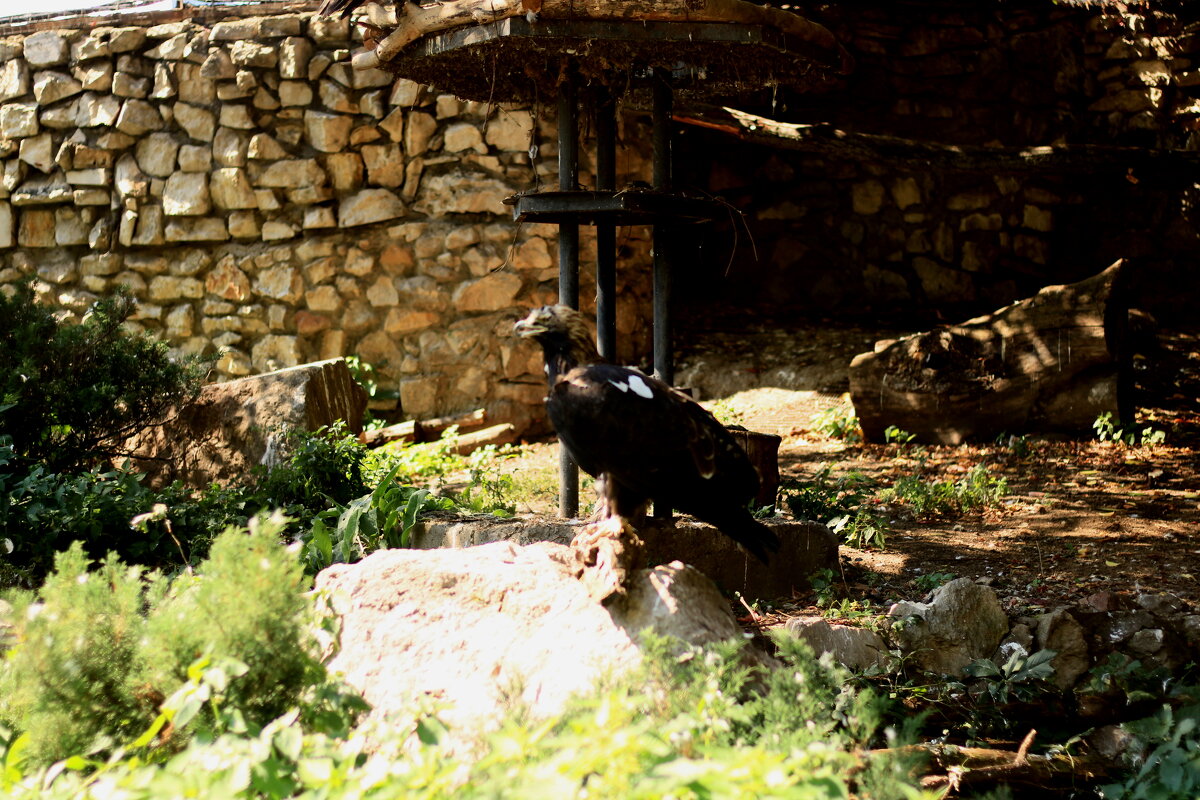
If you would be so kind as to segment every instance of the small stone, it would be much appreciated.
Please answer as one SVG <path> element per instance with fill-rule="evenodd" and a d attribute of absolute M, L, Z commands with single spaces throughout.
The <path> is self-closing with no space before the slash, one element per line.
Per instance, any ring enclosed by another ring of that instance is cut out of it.
<path fill-rule="evenodd" d="M 76 68 L 73 72 L 76 79 L 80 81 L 83 90 L 108 93 L 112 86 L 114 73 L 113 64 L 107 61 L 98 63 L 85 65 Z"/>
<path fill-rule="evenodd" d="M 351 90 L 331 80 L 320 80 L 317 89 L 319 102 L 330 112 L 349 114 L 356 114 L 359 110 L 358 103 Z"/>
<path fill-rule="evenodd" d="M 337 221 L 332 209 L 325 207 L 313 207 L 305 210 L 302 226 L 305 230 L 328 228 L 336 227 Z"/>
<path fill-rule="evenodd" d="M 256 127 L 246 106 L 238 104 L 225 104 L 221 106 L 219 121 L 220 126 L 242 130 L 250 130 Z"/>
<path fill-rule="evenodd" d="M 426 151 L 433 136 L 437 129 L 437 122 L 431 115 L 419 112 L 409 114 L 404 135 L 404 152 L 410 158 L 421 155 Z"/>
<path fill-rule="evenodd" d="M 245 134 L 226 127 L 219 127 L 214 137 L 212 149 L 213 160 L 219 165 L 229 167 L 238 167 L 245 166 L 247 160 L 248 140 Z"/>
<path fill-rule="evenodd" d="M 487 123 L 485 138 L 487 143 L 500 151 L 526 153 L 529 148 L 533 123 L 533 118 L 529 111 L 515 111 L 501 112 L 498 116 Z"/>
<path fill-rule="evenodd" d="M 444 138 L 444 150 L 448 152 L 462 152 L 470 150 L 475 152 L 486 153 L 487 149 L 480 131 L 473 123 L 458 123 L 447 127 Z"/>
<path fill-rule="evenodd" d="M 108 48 L 111 54 L 116 54 L 130 52 L 141 48 L 146 38 L 146 29 L 141 27 L 111 28 L 108 39 Z"/>
<path fill-rule="evenodd" d="M 24 162 L 44 173 L 48 173 L 56 167 L 56 163 L 52 137 L 48 131 L 38 135 L 21 140 L 19 147 L 19 159 Z"/>
<path fill-rule="evenodd" d="M 274 69 L 278 62 L 278 54 L 275 48 L 250 40 L 240 40 L 233 43 L 230 48 L 230 53 L 233 63 L 241 67 L 247 67 L 269 69 Z"/>
<path fill-rule="evenodd" d="M 211 169 L 212 159 L 212 147 L 200 145 L 184 145 L 179 147 L 178 158 L 179 169 L 185 172 L 207 172 Z"/>
<path fill-rule="evenodd" d="M 882 206 L 886 190 L 880 182 L 873 180 L 869 180 L 852 185 L 852 205 L 855 213 L 865 215 L 871 215 L 879 212 Z"/>
<path fill-rule="evenodd" d="M 37 102 L 43 106 L 51 104 L 79 93 L 83 90 L 82 83 L 71 76 L 64 73 L 52 71 L 44 71 L 36 73 L 33 82 L 33 93 Z"/>
<path fill-rule="evenodd" d="M 53 211 L 46 209 L 23 209 L 20 215 L 20 221 L 17 238 L 18 244 L 23 247 L 53 247 L 57 245 L 54 235 L 55 220 Z"/>
<path fill-rule="evenodd" d="M 297 235 L 298 231 L 294 226 L 288 223 L 275 220 L 268 220 L 262 224 L 262 239 L 265 241 L 275 241 L 293 238 Z"/>
<path fill-rule="evenodd" d="M 180 148 L 179 142 L 169 133 L 160 132 L 151 134 L 139 140 L 135 150 L 137 163 L 142 171 L 153 176 L 165 178 L 170 176 L 175 170 L 177 155 Z"/>
<path fill-rule="evenodd" d="M 12 207 L 8 202 L 0 202 L 0 248 L 5 248 L 12 247 L 15 241 L 14 218 Z"/>
<path fill-rule="evenodd" d="M 403 139 L 404 123 L 404 112 L 398 108 L 392 110 L 379 124 L 379 128 L 385 131 L 392 142 L 402 143 Z"/>
<path fill-rule="evenodd" d="M 280 83 L 279 90 L 279 101 L 283 107 L 305 107 L 311 105 L 313 100 L 313 93 L 310 85 L 306 82 L 293 80 L 285 80 Z"/>
<path fill-rule="evenodd" d="M 396 218 L 404 215 L 405 207 L 399 198 L 388 189 L 365 189 L 343 200 L 339 205 L 338 221 L 339 227 L 353 227 Z"/>
<path fill-rule="evenodd" d="M 247 210 L 237 210 L 230 213 L 228 220 L 228 229 L 230 236 L 236 239 L 255 239 L 260 238 L 261 230 L 255 212 Z"/>
<path fill-rule="evenodd" d="M 315 159 L 283 159 L 270 164 L 261 169 L 255 164 L 251 164 L 251 178 L 254 185 L 260 188 L 297 188 L 305 186 L 317 186 L 323 184 L 326 178 L 325 174 Z"/>
<path fill-rule="evenodd" d="M 211 174 L 209 185 L 209 189 L 213 203 L 218 209 L 250 209 L 258 207 L 254 191 L 243 169 L 232 167 L 215 169 Z"/>
<path fill-rule="evenodd" d="M 189 241 L 228 241 L 229 236 L 225 220 L 221 218 L 203 217 L 175 217 L 168 220 L 166 224 L 165 237 L 168 242 Z"/>
<path fill-rule="evenodd" d="M 148 96 L 151 84 L 148 77 L 135 76 L 122 72 L 116 72 L 113 78 L 112 91 L 114 95 L 129 98 L 144 98 Z"/>
<path fill-rule="evenodd" d="M 289 37 L 282 42 L 279 48 L 279 73 L 282 78 L 292 80 L 302 80 L 307 78 L 307 67 L 312 56 L 313 48 L 312 43 L 307 38 L 297 37 Z"/>
<path fill-rule="evenodd" d="M 216 42 L 247 40 L 254 40 L 261 37 L 261 18 L 247 18 L 223 21 L 214 24 L 210 32 L 210 40 Z"/>
<path fill-rule="evenodd" d="M 162 206 L 148 205 L 142 207 L 139 211 L 137 221 L 131 243 L 138 246 L 153 246 L 162 244 L 165 240 L 164 216 Z"/>
<path fill-rule="evenodd" d="M 169 99 L 175 97 L 177 93 L 173 77 L 170 68 L 164 64 L 156 64 L 155 69 L 153 86 L 149 96 L 153 99 Z"/>
<path fill-rule="evenodd" d="M 280 266 L 264 270 L 259 274 L 254 282 L 254 290 L 259 296 L 279 300 L 292 305 L 299 300 L 303 292 L 303 281 L 296 269 L 289 266 Z"/>
<path fill-rule="evenodd" d="M 159 60 L 178 61 L 184 58 L 187 46 L 191 37 L 188 32 L 180 32 L 164 40 L 160 44 L 145 53 L 148 58 Z"/>
<path fill-rule="evenodd" d="M 463 312 L 486 311 L 496 311 L 509 308 L 515 303 L 516 298 L 522 287 L 522 281 L 520 277 L 510 272 L 496 272 L 477 280 L 465 282 L 454 292 L 453 302 L 457 310 Z"/>
<path fill-rule="evenodd" d="M 341 151 L 347 146 L 350 132 L 353 125 L 353 118 L 346 116 L 313 111 L 306 111 L 304 117 L 306 137 L 313 148 L 321 152 L 332 153 Z"/>
<path fill-rule="evenodd" d="M 212 47 L 200 67 L 200 75 L 211 80 L 226 80 L 234 78 L 237 71 L 229 53 L 224 47 Z"/>
<path fill-rule="evenodd" d="M 67 170 L 65 174 L 67 182 L 73 186 L 88 186 L 99 187 L 108 186 L 111 181 L 111 172 L 103 167 L 78 170 Z"/>
<path fill-rule="evenodd" d="M 162 201 L 164 212 L 167 216 L 201 216 L 208 213 L 211 207 L 208 186 L 208 176 L 201 173 L 181 173 L 173 173 L 167 180 Z"/>
<path fill-rule="evenodd" d="M 387 111 L 384 100 L 382 91 L 374 91 L 370 92 L 363 92 L 359 100 L 358 110 L 360 114 L 378 119 L 382 119 Z"/>
<path fill-rule="evenodd" d="M 11 103 L 0 106 L 0 139 L 18 139 L 36 135 L 39 131 L 38 114 L 38 109 L 36 105 L 29 103 Z"/>
<path fill-rule="evenodd" d="M 363 160 L 367 173 L 367 184 L 395 188 L 403 184 L 405 176 L 405 162 L 402 146 L 395 144 L 388 145 L 370 145 L 362 147 L 361 151 Z"/>
<path fill-rule="evenodd" d="M 210 111 L 178 101 L 173 107 L 175 120 L 192 139 L 205 142 L 212 142 L 216 128 L 216 119 Z"/>
<path fill-rule="evenodd" d="M 24 58 L 34 69 L 62 64 L 68 60 L 69 52 L 69 43 L 65 36 L 59 31 L 42 31 L 31 34 L 24 39 Z"/>

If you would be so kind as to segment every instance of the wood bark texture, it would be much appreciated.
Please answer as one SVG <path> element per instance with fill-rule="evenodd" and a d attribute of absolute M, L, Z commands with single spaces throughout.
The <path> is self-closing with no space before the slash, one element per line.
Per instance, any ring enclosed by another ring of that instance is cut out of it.
<path fill-rule="evenodd" d="M 454 2 L 425 7 L 409 2 L 397 22 L 397 27 L 378 42 L 375 47 L 356 54 L 351 61 L 356 69 L 378 68 L 396 57 L 405 47 L 426 35 L 470 24 L 481 24 L 528 13 L 547 19 L 645 20 L 656 21 L 740 23 L 770 26 L 796 39 L 837 54 L 842 74 L 853 70 L 853 59 L 828 29 L 794 13 L 739 0 L 626 0 L 620 3 L 609 0 L 505 0 L 458 0 Z"/>
<path fill-rule="evenodd" d="M 926 443 L 957 444 L 969 439 L 984 440 L 1004 432 L 1088 430 L 1106 410 L 1119 418 L 1128 419 L 1126 382 L 1129 374 L 1127 344 L 1128 307 L 1124 301 L 1122 260 L 1097 275 L 1073 284 L 1046 287 L 1031 297 L 961 324 L 876 344 L 875 352 L 859 354 L 850 364 L 851 397 L 867 441 L 882 442 L 888 426 L 896 426 Z"/>

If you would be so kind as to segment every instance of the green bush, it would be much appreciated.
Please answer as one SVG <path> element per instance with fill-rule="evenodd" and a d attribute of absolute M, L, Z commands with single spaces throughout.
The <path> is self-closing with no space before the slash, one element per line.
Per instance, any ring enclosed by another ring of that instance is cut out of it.
<path fill-rule="evenodd" d="M 198 391 L 203 369 L 197 362 L 178 363 L 169 358 L 167 345 L 146 335 L 129 333 L 122 326 L 134 310 L 134 301 L 126 291 L 98 301 L 79 324 L 60 322 L 54 310 L 36 302 L 29 282 L 17 284 L 11 296 L 0 291 L 0 434 L 8 436 L 19 459 L 44 465 L 50 472 L 72 472 L 125 453 L 124 442 L 132 435 L 161 420 L 169 408 L 190 401 Z"/>
<path fill-rule="evenodd" d="M 13 593 L 7 620 L 15 643 L 0 661 L 0 724 L 23 735 L 29 763 L 44 765 L 73 755 L 106 754 L 136 739 L 154 723 L 160 704 L 196 678 L 198 664 L 239 664 L 239 677 L 225 691 L 227 705 L 237 709 L 242 728 L 255 731 L 288 710 L 305 705 L 305 698 L 326 681 L 312 634 L 311 600 L 303 594 L 308 582 L 294 553 L 281 546 L 282 519 L 259 517 L 247 529 L 230 529 L 216 538 L 209 558 L 193 573 L 185 571 L 171 580 L 109 558 L 91 573 L 81 546 L 75 545 L 56 560 L 56 568 L 37 597 L 28 592 Z M 171 728 L 146 746 L 172 749 L 186 742 L 186 735 Z M 188 731 L 218 728 L 217 709 L 209 706 Z"/>
<path fill-rule="evenodd" d="M 916 800 L 935 796 L 918 790 L 903 748 L 871 749 L 904 743 L 904 737 L 880 728 L 879 698 L 852 687 L 849 674 L 826 657 L 816 660 L 806 646 L 789 637 L 779 639 L 782 667 L 775 669 L 748 668 L 734 644 L 688 649 L 650 640 L 642 672 L 571 702 L 564 713 L 534 721 L 517 708 L 495 732 L 449 731 L 428 709 L 416 708 L 397 718 L 367 748 L 360 734 L 306 726 L 294 711 L 262 727 L 225 726 L 215 735 L 193 738 L 186 749 L 157 765 L 127 755 L 110 762 L 71 758 L 62 772 L 13 768 L 0 786 L 16 798 L 119 797 L 140 800 L 162 797 L 297 798 L 430 798 L 574 798 L 609 799 L 774 797 L 802 800 Z M 243 677 L 234 669 L 198 665 L 182 690 L 165 704 L 164 715 L 185 725 L 198 697 L 206 704 L 237 708 L 229 693 Z M 477 743 L 466 756 L 463 741 Z M 445 734 L 456 733 L 457 747 Z"/>

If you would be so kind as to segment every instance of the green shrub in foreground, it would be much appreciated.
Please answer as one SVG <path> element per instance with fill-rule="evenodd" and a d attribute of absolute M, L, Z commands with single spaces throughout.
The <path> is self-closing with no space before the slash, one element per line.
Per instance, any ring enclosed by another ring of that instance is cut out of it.
<path fill-rule="evenodd" d="M 643 672 L 572 703 L 562 715 L 539 721 L 517 710 L 493 734 L 466 734 L 477 746 L 472 757 L 463 756 L 462 738 L 451 748 L 446 727 L 427 711 L 396 719 L 368 748 L 362 736 L 309 726 L 293 711 L 260 728 L 230 724 L 192 739 L 186 749 L 157 765 L 127 755 L 103 764 L 76 758 L 46 786 L 48 771 L 12 770 L 6 788 L 15 798 L 119 797 L 137 800 L 165 797 L 389 799 L 394 798 L 484 798 L 626 800 L 670 798 L 794 798 L 798 800 L 914 800 L 933 797 L 916 789 L 908 761 L 892 752 L 869 751 L 865 748 L 892 743 L 880 729 L 876 698 L 848 687 L 848 673 L 792 639 L 780 639 L 783 667 L 773 670 L 747 669 L 734 646 L 680 649 L 652 641 Z M 228 692 L 242 677 L 221 671 L 215 682 L 199 667 L 186 690 L 195 690 L 228 710 L 211 718 L 233 720 Z M 167 705 L 181 710 L 185 703 L 174 697 Z"/>
<path fill-rule="evenodd" d="M 282 520 L 258 518 L 246 530 L 230 529 L 216 538 L 210 556 L 193 575 L 185 571 L 173 580 L 107 559 L 93 572 L 78 544 L 57 559 L 55 569 L 38 596 L 28 592 L 10 592 L 10 637 L 15 642 L 0 661 L 0 724 L 25 736 L 25 753 L 30 763 L 44 765 L 73 755 L 107 752 L 145 732 L 159 712 L 158 705 L 185 684 L 195 663 L 233 659 L 244 665 L 243 675 L 228 689 L 229 700 L 250 724 L 262 725 L 300 703 L 303 696 L 324 681 L 324 670 L 314 657 L 315 646 L 310 628 L 311 602 L 303 593 L 308 582 L 296 557 L 279 543 Z M 170 749 L 184 743 L 177 732 L 157 738 L 155 745 Z"/>

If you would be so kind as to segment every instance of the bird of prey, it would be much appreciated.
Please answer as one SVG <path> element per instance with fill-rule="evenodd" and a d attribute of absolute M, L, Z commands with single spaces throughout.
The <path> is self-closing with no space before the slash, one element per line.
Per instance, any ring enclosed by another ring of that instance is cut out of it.
<path fill-rule="evenodd" d="M 780 544 L 775 534 L 750 514 L 748 506 L 759 490 L 759 478 L 748 457 L 723 425 L 695 401 L 664 383 L 637 370 L 605 363 L 596 351 L 590 331 L 579 313 L 561 304 L 534 309 L 513 329 L 518 336 L 535 340 L 543 349 L 549 392 L 546 401 L 549 417 L 563 445 L 581 469 L 595 477 L 601 494 L 601 515 L 626 520 L 639 518 L 649 500 L 665 504 L 714 525 L 765 564 Z"/>

